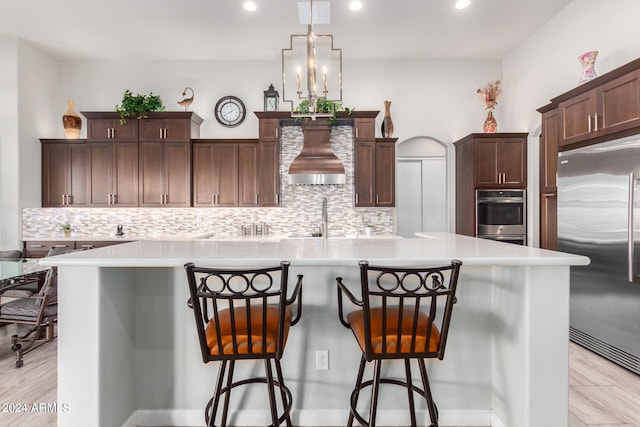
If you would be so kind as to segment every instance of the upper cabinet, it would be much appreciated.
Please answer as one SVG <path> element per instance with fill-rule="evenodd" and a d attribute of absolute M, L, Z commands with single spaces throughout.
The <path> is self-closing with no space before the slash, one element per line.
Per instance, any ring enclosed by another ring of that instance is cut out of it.
<path fill-rule="evenodd" d="M 558 108 L 559 118 L 559 146 L 561 150 L 587 145 L 637 133 L 636 129 L 640 127 L 640 59 L 639 59 L 603 75 L 551 100 L 551 105 Z"/>
<path fill-rule="evenodd" d="M 138 120 L 134 119 L 127 120 L 123 123 L 120 123 L 120 115 L 115 112 L 81 112 L 87 119 L 87 141 L 115 141 L 124 142 L 129 141 L 138 142 Z"/>
<path fill-rule="evenodd" d="M 41 139 L 42 147 L 42 207 L 60 207 L 64 206 L 83 207 L 88 205 L 88 148 L 85 140 L 49 139 Z"/>
<path fill-rule="evenodd" d="M 257 112 L 255 113 L 259 120 L 258 157 L 258 200 L 259 206 L 266 207 L 276 207 L 280 205 L 280 143 L 281 121 L 284 119 L 291 119 L 290 113 L 284 112 Z"/>
<path fill-rule="evenodd" d="M 462 145 L 468 145 L 468 159 L 465 163 L 457 167 L 457 173 L 473 174 L 475 188 L 498 189 L 524 189 L 527 185 L 527 169 L 526 165 L 527 133 L 506 133 L 482 134 L 471 134 L 455 143 L 457 152 Z"/>

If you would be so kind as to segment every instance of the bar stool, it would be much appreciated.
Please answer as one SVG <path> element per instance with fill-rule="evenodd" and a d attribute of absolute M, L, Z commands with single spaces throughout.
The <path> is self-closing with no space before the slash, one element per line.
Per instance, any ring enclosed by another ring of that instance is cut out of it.
<path fill-rule="evenodd" d="M 438 427 L 438 410 L 433 400 L 424 359 L 429 358 L 443 359 L 449 328 L 461 262 L 454 259 L 450 265 L 440 267 L 410 268 L 371 266 L 365 261 L 360 261 L 361 291 L 362 299 L 358 300 L 349 290 L 341 277 L 337 277 L 339 318 L 342 324 L 353 332 L 362 352 L 356 383 L 350 399 L 350 413 L 347 426 L 352 427 L 354 418 L 364 426 L 375 427 L 378 397 L 380 384 L 390 384 L 404 387 L 407 391 L 412 427 L 417 425 L 413 392 L 425 397 L 430 416 L 431 427 Z M 382 360 L 404 360 L 405 379 L 381 378 L 381 368 Z M 372 386 L 368 422 L 356 409 L 360 392 L 368 386 Z M 413 384 L 410 360 L 416 360 L 421 376 L 422 388 Z M 345 316 L 343 309 L 343 293 L 354 305 L 361 307 Z M 363 382 L 365 366 L 374 361 L 374 370 L 372 379 Z"/>
<path fill-rule="evenodd" d="M 220 425 L 226 427 L 231 389 L 238 386 L 256 383 L 267 383 L 272 426 L 278 426 L 284 422 L 291 427 L 290 411 L 292 406 L 292 395 L 289 389 L 285 386 L 280 361 L 285 347 L 290 326 L 298 323 L 301 313 L 301 289 L 303 276 L 299 275 L 291 297 L 287 299 L 288 262 L 282 262 L 280 266 L 260 269 L 224 269 L 197 267 L 192 263 L 185 264 L 190 294 L 188 305 L 193 309 L 203 362 L 220 361 L 214 394 L 205 407 L 205 419 L 209 427 L 215 426 L 216 416 L 221 396 L 224 396 Z M 233 377 L 235 362 L 241 360 L 264 360 L 265 377 L 255 377 L 234 382 Z M 280 391 L 282 410 L 278 413 L 275 391 L 276 387 Z M 275 365 L 277 379 L 274 378 L 272 365 Z M 295 316 L 291 307 L 297 301 Z"/>

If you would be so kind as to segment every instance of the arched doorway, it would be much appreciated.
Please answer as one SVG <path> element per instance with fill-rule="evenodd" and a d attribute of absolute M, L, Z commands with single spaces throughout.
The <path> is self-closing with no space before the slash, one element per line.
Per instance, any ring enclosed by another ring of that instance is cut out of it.
<path fill-rule="evenodd" d="M 397 211 L 396 224 L 396 233 L 403 237 L 415 237 L 415 232 L 422 231 L 447 231 L 447 148 L 445 144 L 433 138 L 427 137 L 415 137 L 401 142 L 397 147 L 396 202 Z"/>

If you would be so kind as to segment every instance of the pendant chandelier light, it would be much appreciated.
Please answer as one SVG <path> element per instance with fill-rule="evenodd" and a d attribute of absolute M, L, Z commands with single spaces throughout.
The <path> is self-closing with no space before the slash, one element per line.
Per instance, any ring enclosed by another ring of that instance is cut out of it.
<path fill-rule="evenodd" d="M 306 18 L 301 12 L 301 20 L 307 18 L 307 34 L 291 35 L 290 47 L 282 50 L 282 67 L 283 101 L 291 103 L 292 117 L 305 117 L 314 119 L 318 117 L 329 117 L 333 116 L 333 111 L 326 112 L 324 108 L 318 106 L 334 106 L 336 102 L 342 102 L 342 50 L 333 48 L 333 36 L 325 34 L 315 34 L 313 29 L 314 21 L 318 14 L 326 16 L 327 20 L 322 22 L 328 23 L 330 1 L 321 1 L 315 2 L 311 0 L 307 2 L 298 2 L 299 11 L 308 7 L 308 13 Z"/>

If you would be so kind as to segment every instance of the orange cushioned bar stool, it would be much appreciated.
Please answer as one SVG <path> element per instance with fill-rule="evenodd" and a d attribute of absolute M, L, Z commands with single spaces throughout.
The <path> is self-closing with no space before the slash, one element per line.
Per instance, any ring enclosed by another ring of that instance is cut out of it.
<path fill-rule="evenodd" d="M 371 266 L 365 261 L 360 262 L 362 300 L 358 300 L 343 282 L 341 277 L 337 277 L 338 293 L 338 310 L 341 323 L 352 331 L 362 352 L 361 361 L 355 386 L 351 396 L 348 426 L 352 427 L 354 418 L 364 426 L 375 427 L 378 397 L 380 384 L 391 384 L 403 387 L 407 390 L 412 427 L 417 425 L 414 401 L 414 392 L 424 397 L 429 411 L 431 427 L 438 427 L 438 410 L 433 400 L 424 359 L 429 358 L 443 359 L 461 263 L 455 259 L 450 265 L 439 267 L 410 268 Z M 381 368 L 382 360 L 404 360 L 405 379 L 381 378 Z M 360 393 L 364 388 L 372 386 L 368 422 L 356 409 Z M 413 384 L 410 360 L 417 362 L 422 382 L 422 388 Z M 345 316 L 343 309 L 343 294 L 359 308 Z M 363 382 L 365 366 L 374 361 L 373 379 Z"/>
<path fill-rule="evenodd" d="M 284 422 L 291 427 L 290 411 L 292 406 L 292 395 L 289 389 L 285 386 L 280 361 L 285 347 L 290 326 L 298 323 L 301 313 L 301 297 L 302 275 L 298 275 L 298 279 L 291 297 L 287 298 L 288 262 L 282 262 L 278 267 L 238 270 L 197 267 L 190 263 L 185 265 L 191 297 L 188 304 L 193 309 L 203 362 L 220 361 L 215 391 L 205 408 L 205 418 L 208 426 L 215 426 L 220 398 L 225 395 L 219 426 L 226 427 L 230 395 L 234 387 L 254 383 L 267 383 L 272 426 L 278 426 Z M 264 360 L 265 376 L 233 381 L 234 364 L 239 360 Z M 277 388 L 281 394 L 281 409 L 279 412 L 275 392 Z M 274 380 L 273 365 L 277 376 Z"/>

